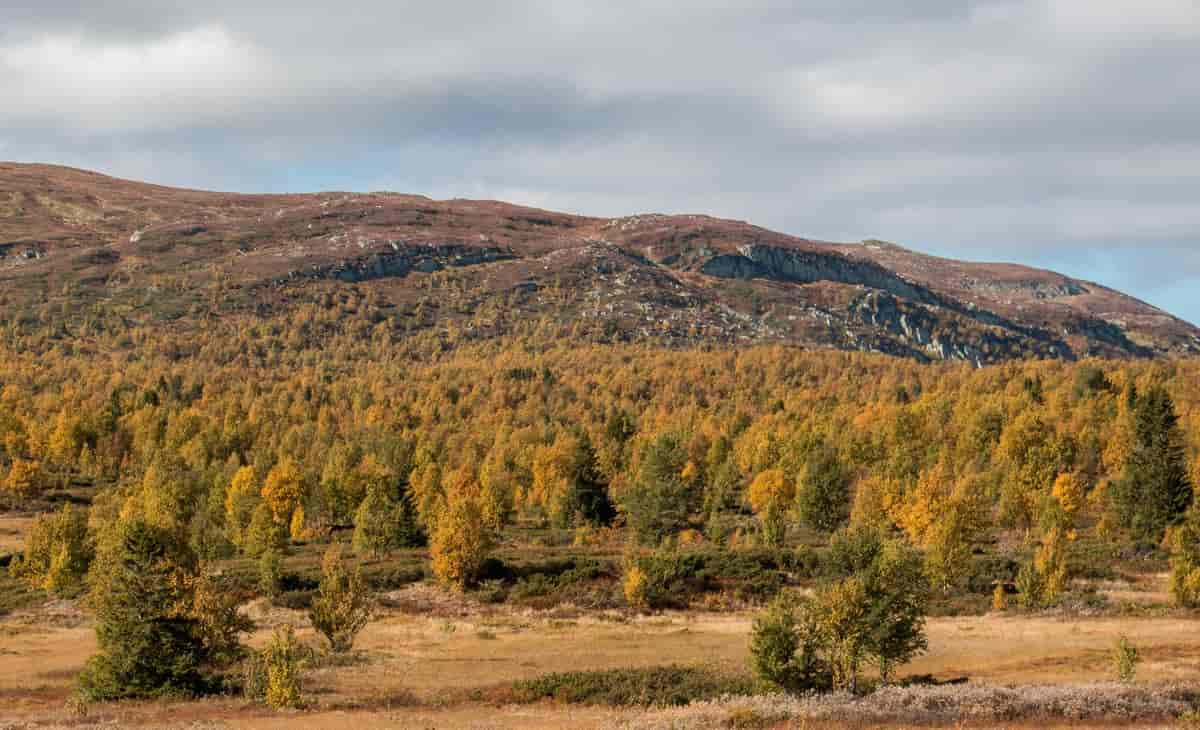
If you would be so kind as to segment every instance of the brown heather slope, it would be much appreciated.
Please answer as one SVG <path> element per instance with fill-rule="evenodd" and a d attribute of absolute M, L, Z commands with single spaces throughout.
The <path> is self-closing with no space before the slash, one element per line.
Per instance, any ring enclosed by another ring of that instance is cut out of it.
<path fill-rule="evenodd" d="M 612 220 L 574 216 L 490 201 L 438 200 L 395 193 L 250 195 L 183 190 L 115 179 L 95 173 L 45 165 L 0 163 L 0 307 L 59 304 L 55 311 L 118 312 L 125 321 L 170 321 L 184 327 L 210 316 L 244 316 L 276 311 L 339 287 L 368 287 L 403 311 L 427 300 L 434 286 L 454 289 L 464 302 L 433 316 L 472 322 L 482 336 L 504 334 L 504 322 L 549 318 L 583 337 L 629 340 L 651 337 L 670 344 L 777 342 L 816 347 L 882 351 L 923 360 L 951 358 L 983 363 L 1030 357 L 1149 357 L 1200 352 L 1200 330 L 1145 303 L 1102 286 L 1019 265 L 967 263 L 927 256 L 884 242 L 841 244 L 796 238 L 743 223 L 700 216 L 643 215 Z M 502 309 L 509 318 L 478 315 Z"/>

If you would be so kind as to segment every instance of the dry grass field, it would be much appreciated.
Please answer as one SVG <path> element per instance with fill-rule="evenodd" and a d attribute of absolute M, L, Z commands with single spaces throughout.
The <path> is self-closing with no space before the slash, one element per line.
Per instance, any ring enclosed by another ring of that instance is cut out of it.
<path fill-rule="evenodd" d="M 514 704 L 510 690 L 513 682 L 554 672 L 682 665 L 737 671 L 747 667 L 752 612 L 675 611 L 639 616 L 622 611 L 584 611 L 565 606 L 547 610 L 475 603 L 424 582 L 383 594 L 372 621 L 359 637 L 351 660 L 308 668 L 304 676 L 307 710 L 278 713 L 230 696 L 191 701 L 131 702 L 91 706 L 83 718 L 72 714 L 66 706 L 77 674 L 96 647 L 91 617 L 76 601 L 55 600 L 15 611 L 0 619 L 0 730 L 29 727 L 310 728 L 529 728 L 676 727 L 676 719 L 641 710 L 542 703 Z M 1141 650 L 1140 683 L 1187 682 L 1200 676 L 1200 620 L 1189 615 L 1146 606 L 1166 606 L 1165 575 L 1149 573 L 1093 586 L 1118 608 L 1099 616 L 1003 613 L 931 618 L 928 624 L 929 652 L 905 667 L 902 674 L 966 679 L 980 687 L 1018 685 L 1078 685 L 1111 679 L 1110 649 L 1118 636 L 1128 635 Z M 257 627 L 248 643 L 261 647 L 276 626 L 292 625 L 305 643 L 319 645 L 304 613 L 259 600 L 243 607 Z M 837 719 L 738 725 L 736 704 L 727 727 L 870 727 L 878 724 L 859 720 L 839 726 Z M 7 551 L 19 549 L 28 518 L 4 517 L 0 527 Z M 1053 727 L 1057 725 L 1025 720 L 1002 727 Z M 1112 727 L 1073 723 L 1063 728 Z M 963 726 L 997 726 L 976 721 Z"/>
<path fill-rule="evenodd" d="M 434 616 L 382 609 L 360 638 L 358 659 L 343 666 L 315 668 L 304 676 L 311 711 L 277 714 L 231 698 L 184 703 L 134 703 L 93 707 L 86 722 L 102 724 L 192 727 L 208 725 L 251 728 L 314 727 L 536 727 L 600 727 L 637 713 L 601 708 L 497 704 L 488 698 L 515 680 L 555 671 L 677 664 L 714 664 L 725 668 L 746 666 L 751 614 L 668 613 L 660 616 L 627 618 L 615 613 L 560 619 L 551 612 L 520 612 L 443 604 Z M 1063 684 L 1100 680 L 1109 677 L 1107 653 L 1116 636 L 1125 633 L 1136 641 L 1145 657 L 1140 680 L 1186 680 L 1200 673 L 1200 623 L 1189 618 L 1070 618 L 989 615 L 931 619 L 929 626 L 930 652 L 906 668 L 906 672 L 998 684 Z M 60 602 L 11 616 L 0 625 L 0 714 L 10 723 L 79 723 L 63 709 L 75 675 L 93 650 L 94 641 L 89 620 L 69 603 Z M 255 604 L 248 609 L 260 625 L 251 643 L 261 642 L 275 624 L 294 623 L 303 639 L 316 642 L 301 613 Z M 409 593 L 433 593 L 435 589 L 414 585 Z"/>
<path fill-rule="evenodd" d="M 35 519 L 34 515 L 6 514 L 0 514 L 0 554 L 20 552 L 24 542 L 24 535 Z"/>

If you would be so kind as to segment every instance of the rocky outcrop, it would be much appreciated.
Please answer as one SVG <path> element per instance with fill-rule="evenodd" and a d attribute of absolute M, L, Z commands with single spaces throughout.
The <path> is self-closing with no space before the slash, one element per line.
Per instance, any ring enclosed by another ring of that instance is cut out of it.
<path fill-rule="evenodd" d="M 978 365 L 1025 357 L 1075 359 L 1075 354 L 1067 343 L 1042 333 L 1034 338 L 1023 328 L 1008 328 L 997 326 L 981 327 L 979 322 L 941 308 L 901 300 L 887 292 L 871 291 L 854 300 L 849 307 L 850 314 L 864 324 L 889 334 L 904 345 L 932 359 L 964 360 Z"/>
<path fill-rule="evenodd" d="M 752 279 L 759 278 L 802 284 L 828 282 L 862 287 L 871 291 L 851 305 L 851 315 L 864 324 L 881 328 L 902 341 L 903 345 L 936 359 L 960 359 L 981 363 L 1016 357 L 1036 356 L 1073 359 L 1075 355 L 1066 342 L 1042 329 L 1020 325 L 989 311 L 945 297 L 905 279 L 876 263 L 847 257 L 831 252 L 792 249 L 756 244 L 740 246 L 737 254 L 718 255 L 708 260 L 700 269 L 701 273 L 722 278 Z"/>
<path fill-rule="evenodd" d="M 746 279 L 763 278 L 796 283 L 810 283 L 825 281 L 864 286 L 889 292 L 906 299 L 932 304 L 941 304 L 940 298 L 928 290 L 908 282 L 880 265 L 870 262 L 855 260 L 833 253 L 787 249 L 759 244 L 750 244 L 739 247 L 739 254 L 714 256 L 701 267 L 701 273 L 717 277 Z"/>
<path fill-rule="evenodd" d="M 393 252 L 380 252 L 323 266 L 314 266 L 306 269 L 294 270 L 274 282 L 278 284 L 306 280 L 336 280 L 352 283 L 390 277 L 403 277 L 414 271 L 426 273 L 435 272 L 447 267 L 462 267 L 517 258 L 512 251 L 494 247 L 472 247 L 456 244 L 397 247 Z"/>
<path fill-rule="evenodd" d="M 1031 280 L 971 280 L 964 282 L 963 287 L 969 291 L 998 296 L 1003 296 L 1009 294 L 1025 294 L 1039 300 L 1048 300 L 1081 295 L 1088 293 L 1088 289 L 1076 282 L 1067 279 L 1057 282 L 1029 279 Z"/>
<path fill-rule="evenodd" d="M 0 258 L 14 258 L 28 260 L 39 260 L 45 257 L 47 254 L 46 248 L 40 243 L 35 241 L 11 241 L 13 242 L 0 243 Z"/>
<path fill-rule="evenodd" d="M 1152 349 L 1139 345 L 1131 340 L 1122 328 L 1113 323 L 1093 318 L 1071 320 L 1066 323 L 1064 328 L 1068 333 L 1084 337 L 1091 341 L 1116 349 L 1118 352 L 1136 357 L 1152 357 L 1156 354 Z M 1099 351 L 1095 354 L 1108 354 Z"/>

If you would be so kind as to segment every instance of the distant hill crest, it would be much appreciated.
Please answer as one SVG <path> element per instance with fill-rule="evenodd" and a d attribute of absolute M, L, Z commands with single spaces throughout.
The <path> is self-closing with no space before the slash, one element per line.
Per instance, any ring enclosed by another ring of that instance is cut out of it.
<path fill-rule="evenodd" d="M 437 315 L 466 321 L 478 310 L 499 306 L 523 316 L 554 317 L 593 337 L 628 341 L 649 338 L 675 345 L 781 343 L 834 349 L 877 351 L 924 360 L 957 359 L 979 364 L 1024 358 L 1157 357 L 1200 353 L 1200 329 L 1148 304 L 1098 284 L 1016 264 L 971 263 L 930 256 L 884 240 L 838 243 L 798 238 L 740 222 L 699 215 L 647 214 L 608 219 L 569 215 L 493 201 L 441 200 L 395 193 L 236 194 L 178 189 L 117 179 L 91 172 L 45 165 L 0 163 L 0 290 L 11 294 L 10 306 L 34 296 L 76 303 L 135 301 L 132 292 L 152 290 L 178 322 L 209 306 L 198 291 L 220 287 L 216 315 L 252 316 L 244 305 L 286 307 L 303 290 L 350 285 L 371 286 L 399 304 L 416 300 L 430 276 L 452 277 L 467 303 Z M 157 316 L 131 304 L 125 307 L 132 318 Z"/>

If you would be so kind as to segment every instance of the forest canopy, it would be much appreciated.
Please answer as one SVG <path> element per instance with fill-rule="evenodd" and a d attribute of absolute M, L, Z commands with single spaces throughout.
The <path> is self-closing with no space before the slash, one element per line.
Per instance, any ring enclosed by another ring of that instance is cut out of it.
<path fill-rule="evenodd" d="M 45 339 L 38 348 L 6 349 L 0 374 L 0 478 L 7 500 L 20 502 L 71 484 L 94 486 L 93 525 L 133 513 L 182 532 L 200 557 L 257 554 L 284 541 L 354 526 L 357 513 L 375 518 L 359 537 L 375 553 L 437 535 L 437 518 L 470 501 L 481 525 L 496 528 L 517 520 L 566 526 L 620 522 L 652 545 L 688 529 L 702 530 L 725 510 L 760 514 L 770 543 L 791 519 L 828 532 L 849 521 L 891 526 L 928 552 L 949 551 L 989 529 L 1099 531 L 1157 543 L 1189 507 L 1200 434 L 1200 362 L 1027 362 L 976 368 L 963 364 L 924 365 L 883 356 L 777 347 L 677 349 L 648 345 L 570 344 L 536 335 L 448 346 L 431 333 L 391 342 L 322 327 L 302 316 L 236 326 L 217 323 L 208 334 L 132 333 L 138 347 L 60 347 Z"/>

